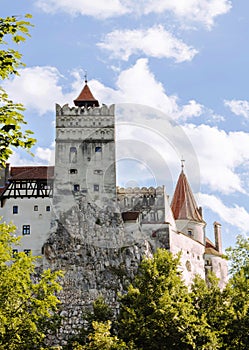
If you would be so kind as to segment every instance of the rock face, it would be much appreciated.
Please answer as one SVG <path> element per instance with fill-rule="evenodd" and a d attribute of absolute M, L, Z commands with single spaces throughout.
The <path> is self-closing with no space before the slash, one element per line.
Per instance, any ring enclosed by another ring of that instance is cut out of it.
<path fill-rule="evenodd" d="M 60 219 L 55 221 L 50 235 L 44 246 L 44 255 L 43 268 L 49 267 L 54 270 L 60 269 L 65 273 L 62 283 L 63 290 L 60 294 L 62 323 L 56 339 L 50 341 L 64 345 L 69 337 L 77 332 L 83 323 L 82 312 L 90 309 L 93 301 L 101 294 L 116 313 L 118 309 L 117 293 L 124 291 L 134 276 L 143 257 L 152 257 L 152 245 L 146 240 L 130 242 L 125 241 L 124 226 L 121 215 L 113 205 L 100 208 L 95 204 L 87 202 L 87 198 L 82 198 L 77 205 L 66 213 Z"/>

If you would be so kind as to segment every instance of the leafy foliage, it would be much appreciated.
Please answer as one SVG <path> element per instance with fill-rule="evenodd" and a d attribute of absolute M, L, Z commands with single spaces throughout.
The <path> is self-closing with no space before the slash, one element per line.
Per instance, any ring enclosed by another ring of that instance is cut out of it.
<path fill-rule="evenodd" d="M 20 147 L 29 150 L 35 144 L 35 139 L 31 137 L 32 133 L 30 130 L 22 131 L 22 126 L 26 123 L 23 114 L 24 109 L 23 104 L 15 103 L 8 98 L 8 94 L 0 87 L 0 165 L 4 165 L 6 161 L 12 153 L 11 147 Z M 16 44 L 18 44 L 25 41 L 27 35 L 29 36 L 29 28 L 32 24 L 27 20 L 18 19 L 17 16 L 10 16 L 12 17 L 0 18 L 0 79 L 5 79 L 9 78 L 11 74 L 18 74 L 18 68 L 25 65 L 21 61 L 22 56 L 19 51 L 9 47 L 10 43 L 9 37 Z M 32 16 L 28 14 L 24 17 L 28 20 Z"/>
<path fill-rule="evenodd" d="M 109 311 L 102 298 L 95 301 L 93 313 L 89 315 L 88 320 L 92 322 L 88 329 L 85 340 L 81 344 L 76 342 L 74 350 L 91 349 L 102 349 L 164 350 L 182 349 L 191 350 L 248 350 L 249 336 L 249 299 L 248 256 L 249 250 L 248 241 L 239 236 L 235 248 L 230 248 L 229 253 L 232 259 L 231 264 L 236 268 L 226 287 L 222 291 L 219 287 L 219 280 L 211 272 L 206 281 L 196 276 L 190 289 L 185 286 L 179 271 L 180 256 L 174 257 L 169 251 L 159 249 L 152 259 L 144 259 L 141 264 L 137 275 L 125 294 L 120 297 L 120 314 L 116 322 L 107 321 Z"/>
<path fill-rule="evenodd" d="M 217 342 L 215 335 L 208 329 L 206 319 L 203 317 L 199 318 L 194 306 L 191 302 L 190 293 L 181 278 L 178 268 L 180 256 L 175 257 L 169 252 L 165 250 L 158 250 L 152 259 L 147 259 L 143 260 L 138 273 L 133 283 L 129 288 L 127 294 L 121 297 L 121 308 L 119 322 L 119 336 L 127 342 L 132 341 L 138 349 L 150 350 L 169 349 L 216 349 Z"/>
<path fill-rule="evenodd" d="M 93 332 L 88 335 L 88 340 L 87 345 L 80 345 L 79 343 L 75 343 L 74 346 L 74 350 L 83 350 L 87 349 L 98 350 L 127 350 L 132 348 L 128 347 L 127 347 L 125 343 L 121 340 L 119 340 L 117 336 L 112 336 L 110 331 L 111 327 L 111 321 L 104 322 L 100 322 L 94 321 L 92 322 Z"/>
<path fill-rule="evenodd" d="M 242 270 L 244 271 L 246 277 L 249 278 L 249 238 L 238 234 L 235 246 L 227 248 L 226 251 L 228 258 L 231 262 L 231 267 L 230 272 L 233 274 L 237 273 Z"/>
<path fill-rule="evenodd" d="M 73 348 L 72 347 L 72 343 L 76 343 L 80 345 L 84 345 L 88 343 L 89 343 L 89 336 L 90 334 L 95 332 L 95 328 L 93 326 L 94 323 L 98 324 L 96 323 L 104 324 L 107 322 L 112 322 L 114 319 L 113 311 L 111 309 L 106 303 L 103 297 L 99 296 L 94 302 L 92 311 L 88 311 L 84 313 L 83 313 L 82 317 L 85 323 L 83 327 L 79 330 L 78 334 L 72 337 L 71 338 L 69 342 L 69 349 Z"/>
<path fill-rule="evenodd" d="M 17 253 L 12 256 L 12 245 L 18 243 L 18 239 L 13 236 L 15 229 L 14 225 L 8 225 L 4 223 L 0 223 L 0 350 L 8 349 L 17 350 L 40 349 L 46 334 L 51 329 L 53 317 L 57 308 L 59 301 L 55 294 L 61 289 L 57 280 L 61 273 L 59 272 L 52 273 L 49 269 L 44 271 L 40 276 L 35 278 L 35 258 L 24 253 Z"/>

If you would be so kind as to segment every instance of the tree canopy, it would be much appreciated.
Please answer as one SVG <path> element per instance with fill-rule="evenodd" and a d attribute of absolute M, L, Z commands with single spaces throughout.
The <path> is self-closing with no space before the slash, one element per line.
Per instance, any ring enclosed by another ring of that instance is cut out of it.
<path fill-rule="evenodd" d="M 18 244 L 19 239 L 14 236 L 15 228 L 13 225 L 8 225 L 4 223 L 0 223 L 0 320 L 0 349 L 5 350 L 40 349 L 43 343 L 44 338 L 53 325 L 53 318 L 59 301 L 55 294 L 61 289 L 57 280 L 61 276 L 61 272 L 51 272 L 49 269 L 44 271 L 39 275 L 35 275 L 35 266 L 36 258 L 29 256 L 22 252 L 13 254 L 12 250 L 12 246 Z"/>
<path fill-rule="evenodd" d="M 23 131 L 22 128 L 26 122 L 23 115 L 24 107 L 22 104 L 13 102 L 8 96 L 7 92 L 0 86 L 0 165 L 4 166 L 7 160 L 12 153 L 12 147 L 20 147 L 29 150 L 35 144 L 35 140 L 32 136 L 32 131 L 28 130 Z M 29 36 L 29 28 L 32 24 L 27 20 L 32 17 L 28 13 L 24 19 L 20 19 L 16 16 L 13 16 L 4 18 L 0 18 L 0 80 L 9 79 L 11 75 L 18 75 L 18 68 L 24 66 L 21 53 L 17 50 L 11 47 L 11 42 L 15 45 L 25 41 L 27 36 Z"/>

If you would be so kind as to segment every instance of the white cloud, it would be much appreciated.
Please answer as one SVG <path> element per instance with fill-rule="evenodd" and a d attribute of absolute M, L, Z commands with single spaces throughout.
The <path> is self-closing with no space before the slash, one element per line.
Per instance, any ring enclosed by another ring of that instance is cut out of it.
<path fill-rule="evenodd" d="M 225 106 L 229 107 L 232 112 L 236 115 L 238 116 L 242 116 L 247 119 L 249 119 L 249 102 L 245 100 L 225 100 L 224 102 Z"/>
<path fill-rule="evenodd" d="M 167 95 L 167 94 L 162 84 L 158 82 L 153 74 L 150 70 L 148 64 L 148 59 L 142 58 L 144 59 L 138 59 L 134 65 L 127 69 L 121 72 L 117 79 L 116 85 L 116 89 L 106 88 L 104 85 L 97 81 L 92 81 L 92 88 L 94 92 L 99 99 L 107 104 L 116 103 L 135 103 L 150 106 L 158 109 L 171 116 L 171 118 L 177 119 L 181 118 L 184 119 L 200 116 L 203 106 L 192 99 L 188 104 L 181 106 L 178 103 L 178 97 L 175 95 Z"/>
<path fill-rule="evenodd" d="M 146 30 L 115 30 L 107 34 L 104 38 L 102 42 L 97 44 L 100 47 L 111 52 L 112 57 L 128 60 L 131 55 L 143 53 L 148 56 L 160 58 L 174 58 L 176 62 L 191 61 L 198 51 L 191 47 L 186 45 L 183 41 L 178 39 L 160 25 L 161 26 L 155 26 Z"/>
<path fill-rule="evenodd" d="M 50 13 L 55 13 L 61 11 L 68 13 L 71 15 L 79 15 L 77 14 L 83 15 L 92 16 L 97 18 L 104 19 L 111 17 L 120 16 L 125 14 L 130 11 L 128 7 L 124 6 L 121 1 L 117 0 L 90 0 L 92 1 L 86 0 L 37 0 L 36 2 L 37 6 L 45 12 Z"/>
<path fill-rule="evenodd" d="M 201 206 L 208 208 L 219 215 L 222 220 L 234 226 L 239 228 L 243 233 L 248 233 L 249 231 L 249 214 L 244 207 L 241 207 L 237 205 L 230 207 L 226 206 L 220 199 L 213 195 L 206 194 L 202 193 L 199 193 L 198 196 Z"/>
<path fill-rule="evenodd" d="M 37 6 L 47 13 L 55 13 L 59 11 L 63 11 L 72 15 L 87 15 L 102 19 L 133 13 L 135 15 L 146 15 L 150 13 L 158 13 L 162 14 L 168 12 L 174 15 L 178 19 L 184 22 L 191 21 L 202 23 L 209 28 L 213 26 L 215 18 L 220 15 L 226 14 L 230 10 L 232 5 L 230 0 L 179 0 L 175 1 L 169 0 L 137 0 L 135 3 L 134 0 L 108 0 L 104 1 L 100 0 L 94 0 L 90 1 L 86 0 L 36 0 Z"/>
<path fill-rule="evenodd" d="M 147 59 L 138 59 L 134 65 L 127 69 L 120 72 L 116 82 L 116 90 L 105 86 L 97 80 L 90 80 L 88 84 L 94 95 L 101 103 L 109 104 L 118 103 L 133 103 L 146 105 L 158 109 L 171 116 L 171 118 L 185 120 L 192 117 L 197 117 L 203 112 L 203 106 L 194 100 L 190 100 L 186 105 L 179 106 L 177 95 L 167 95 L 162 84 L 156 80 L 149 68 Z M 78 96 L 84 84 L 79 72 L 75 70 L 72 74 L 73 78 L 71 85 L 71 91 L 64 93 L 61 82 L 62 76 L 56 68 L 47 66 L 43 67 L 31 67 L 20 70 L 20 76 L 16 76 L 11 80 L 5 81 L 3 85 L 13 100 L 23 103 L 26 108 L 34 109 L 41 115 L 55 110 L 55 103 L 63 104 L 67 103 L 72 104 L 73 100 Z"/>
<path fill-rule="evenodd" d="M 34 67 L 25 68 L 19 70 L 20 75 L 15 77 L 11 80 L 6 80 L 3 84 L 4 87 L 9 94 L 10 98 L 24 104 L 26 108 L 30 108 L 36 110 L 41 115 L 49 111 L 55 111 L 55 103 L 65 103 L 74 99 L 78 95 L 80 90 L 82 87 L 82 83 L 80 80 L 79 74 L 74 74 L 74 81 L 72 85 L 72 92 L 64 94 L 59 80 L 63 77 L 55 67 L 45 66 L 44 67 L 36 66 Z"/>
<path fill-rule="evenodd" d="M 35 152 L 35 158 L 37 158 L 42 161 L 43 161 L 48 164 L 54 164 L 54 158 L 55 156 L 54 147 L 52 144 L 51 148 L 49 148 L 37 147 L 36 151 Z"/>
<path fill-rule="evenodd" d="M 9 161 L 12 166 L 22 166 L 49 165 L 54 165 L 55 150 L 54 149 L 55 144 L 54 143 L 49 147 L 44 147 L 38 146 L 32 150 L 33 154 L 33 157 L 28 155 L 28 153 L 23 150 L 19 149 L 15 149 L 10 157 L 8 161 Z"/>
<path fill-rule="evenodd" d="M 179 118 L 183 120 L 185 120 L 190 117 L 195 117 L 199 116 L 203 113 L 204 107 L 205 106 L 203 106 L 195 101 L 196 100 L 190 100 L 188 104 L 183 106 L 179 113 Z"/>
<path fill-rule="evenodd" d="M 228 133 L 215 127 L 211 127 L 207 125 L 200 125 L 198 126 L 189 124 L 182 127 L 188 136 L 197 154 L 200 163 L 201 179 L 201 183 L 209 186 L 212 191 L 219 191 L 226 194 L 232 193 L 237 191 L 242 193 L 246 193 L 240 172 L 240 167 L 243 167 L 249 160 L 249 134 L 245 132 L 230 132 Z"/>
<path fill-rule="evenodd" d="M 143 1 L 139 2 L 143 7 L 143 13 L 153 13 L 151 12 L 163 13 L 169 11 L 175 15 L 178 18 L 184 21 L 187 20 L 189 21 L 200 22 L 207 26 L 209 28 L 213 27 L 215 17 L 225 14 L 231 9 L 232 5 L 231 1 L 227 0 L 179 0 L 175 1 L 169 0 L 150 0 L 145 3 Z"/>

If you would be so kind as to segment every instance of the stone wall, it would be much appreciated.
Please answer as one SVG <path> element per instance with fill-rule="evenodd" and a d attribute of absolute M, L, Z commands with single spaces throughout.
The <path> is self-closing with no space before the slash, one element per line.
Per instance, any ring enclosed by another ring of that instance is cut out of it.
<path fill-rule="evenodd" d="M 121 215 L 114 206 L 108 206 L 101 208 L 94 204 L 87 201 L 87 197 L 82 197 L 76 206 L 58 219 L 54 220 L 52 229 L 48 240 L 44 245 L 44 255 L 43 268 L 49 267 L 53 270 L 63 270 L 65 275 L 62 281 L 63 290 L 60 294 L 62 323 L 56 339 L 49 339 L 54 343 L 62 345 L 83 326 L 82 312 L 91 308 L 93 301 L 101 294 L 114 311 L 118 309 L 117 293 L 124 291 L 134 276 L 143 257 L 152 257 L 152 246 L 148 241 L 142 240 L 132 243 L 125 241 L 124 227 Z"/>

